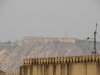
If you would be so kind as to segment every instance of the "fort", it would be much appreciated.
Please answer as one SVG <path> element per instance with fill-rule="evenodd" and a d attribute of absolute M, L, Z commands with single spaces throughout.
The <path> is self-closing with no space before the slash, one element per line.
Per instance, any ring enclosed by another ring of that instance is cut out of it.
<path fill-rule="evenodd" d="M 32 58 L 28 59 L 24 59 L 23 62 L 23 66 L 20 67 L 20 75 L 100 75 L 100 55 L 89 55 L 85 56 L 79 56 L 63 57 L 59 57 L 43 58 L 38 58 L 30 59 Z"/>
<path fill-rule="evenodd" d="M 64 42 L 75 43 L 75 39 L 73 38 L 69 38 L 63 37 L 59 38 L 49 37 L 24 37 L 22 41 L 27 43 L 30 42 L 46 42 L 44 43 L 53 42 Z"/>
<path fill-rule="evenodd" d="M 23 59 L 23 64 L 24 65 L 20 66 L 20 72 L 18 73 L 0 73 L 0 75 L 100 75 L 100 55 L 88 55 L 84 56 L 75 56 L 61 57 L 57 57 L 41 58 L 35 58 Z"/>

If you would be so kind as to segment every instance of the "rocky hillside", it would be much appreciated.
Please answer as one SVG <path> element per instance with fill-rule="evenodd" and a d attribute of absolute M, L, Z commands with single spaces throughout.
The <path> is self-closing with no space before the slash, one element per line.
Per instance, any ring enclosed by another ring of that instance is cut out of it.
<path fill-rule="evenodd" d="M 6 72 L 19 72 L 19 68 L 21 64 L 22 66 L 22 59 L 26 58 L 30 58 L 45 57 L 49 57 L 64 56 L 69 56 L 82 55 L 86 55 L 91 54 L 91 53 L 93 49 L 93 43 L 92 41 L 80 40 L 76 40 L 76 43 L 71 43 L 59 42 L 55 41 L 57 42 L 47 42 L 49 43 L 37 42 L 38 43 L 34 42 L 28 43 L 28 44 L 24 42 L 10 43 L 1 43 L 0 46 L 0 69 Z M 100 52 L 100 42 L 98 42 L 97 45 L 97 51 L 99 55 Z"/>

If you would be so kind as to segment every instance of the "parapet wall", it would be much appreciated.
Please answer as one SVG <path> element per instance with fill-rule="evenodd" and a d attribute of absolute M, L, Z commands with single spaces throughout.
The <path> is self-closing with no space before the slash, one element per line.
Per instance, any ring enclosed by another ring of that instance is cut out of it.
<path fill-rule="evenodd" d="M 64 38 L 66 37 L 58 38 L 46 37 L 24 37 L 23 40 L 25 42 L 46 42 L 44 43 L 53 42 L 57 42 L 55 41 L 62 42 L 66 42 L 75 43 L 75 39 L 73 38 Z"/>
<path fill-rule="evenodd" d="M 44 58 L 33 58 L 27 59 L 23 59 L 23 65 L 27 65 L 40 64 L 45 64 L 56 63 L 54 64 L 59 63 L 69 63 L 69 62 L 73 63 L 71 62 L 75 63 L 79 62 L 77 63 L 84 62 L 89 62 L 100 61 L 100 55 L 88 55 L 86 56 L 78 56 L 64 57 L 58 57 Z"/>

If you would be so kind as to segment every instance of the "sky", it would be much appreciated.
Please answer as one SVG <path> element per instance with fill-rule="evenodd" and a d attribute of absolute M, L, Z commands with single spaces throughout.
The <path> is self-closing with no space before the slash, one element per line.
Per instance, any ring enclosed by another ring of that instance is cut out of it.
<path fill-rule="evenodd" d="M 66 37 L 66 30 L 67 32 L 67 37 L 72 38 L 85 39 L 88 37 L 94 38 L 93 37 L 93 33 L 95 29 L 96 23 L 98 24 L 98 28 L 97 33 L 98 31 L 98 36 L 100 36 L 100 0 L 0 0 L 0 41 L 4 42 L 7 41 L 11 41 L 22 40 L 23 37 L 34 36 L 41 37 L 39 36 L 46 37 Z M 100 38 L 98 37 L 99 38 L 98 41 L 100 41 Z"/>

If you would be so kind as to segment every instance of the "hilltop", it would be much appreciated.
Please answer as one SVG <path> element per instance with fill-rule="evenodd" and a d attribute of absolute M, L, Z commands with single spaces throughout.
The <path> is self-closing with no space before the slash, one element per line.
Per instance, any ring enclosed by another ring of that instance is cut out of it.
<path fill-rule="evenodd" d="M 8 42 L 4 43 L 0 43 L 0 66 L 1 70 L 5 71 L 6 72 L 18 72 L 19 70 L 20 65 L 22 65 L 22 59 L 27 58 L 36 58 L 40 57 L 38 58 L 45 57 L 43 58 L 47 57 L 68 56 L 83 55 L 87 55 L 91 54 L 91 53 L 93 49 L 93 41 L 81 40 L 80 40 L 73 38 L 64 38 L 57 40 L 59 38 L 50 38 L 46 39 L 46 43 L 44 40 L 43 42 L 44 38 L 42 37 L 40 41 L 39 39 L 41 38 L 35 37 L 36 38 L 35 41 L 31 38 L 35 38 L 33 37 L 31 37 L 30 41 L 29 39 L 25 39 L 25 38 L 21 41 L 14 43 Z M 100 42 L 97 42 L 97 51 L 99 55 L 100 52 Z M 70 41 L 67 40 L 70 39 Z"/>

